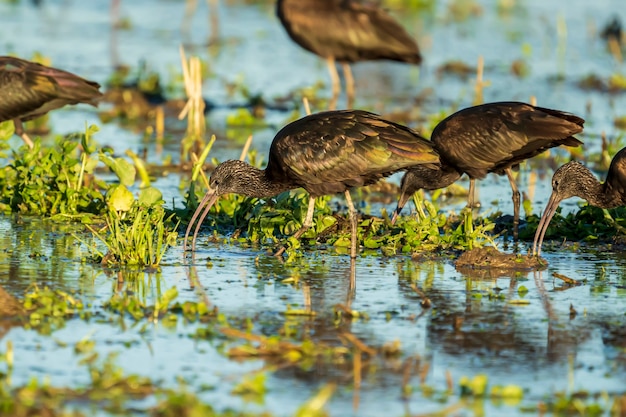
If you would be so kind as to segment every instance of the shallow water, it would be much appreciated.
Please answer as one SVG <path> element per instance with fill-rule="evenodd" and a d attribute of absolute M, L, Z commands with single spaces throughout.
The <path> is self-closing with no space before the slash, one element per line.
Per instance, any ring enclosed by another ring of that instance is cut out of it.
<path fill-rule="evenodd" d="M 295 265 L 284 265 L 259 250 L 201 242 L 195 261 L 185 265 L 181 246 L 169 250 L 158 274 L 138 274 L 136 295 L 151 305 L 170 287 L 177 287 L 180 301 L 207 299 L 226 316 L 254 319 L 254 333 L 271 334 L 290 325 L 308 333 L 313 340 L 339 345 L 341 333 L 349 332 L 373 347 L 398 340 L 402 352 L 399 358 L 379 359 L 364 371 L 361 391 L 353 389 L 349 363 L 339 367 L 323 362 L 309 369 L 287 368 L 269 372 L 263 405 L 247 403 L 230 391 L 245 377 L 269 365 L 265 360 L 229 361 L 216 343 L 189 338 L 201 324 L 146 322 L 136 325 L 132 319 L 72 320 L 49 336 L 18 327 L 8 330 L 2 341 L 12 340 L 15 350 L 12 384 L 25 384 L 32 378 L 49 377 L 53 385 L 77 386 L 88 382 L 87 370 L 79 366 L 73 345 L 86 336 L 95 340 L 99 353 L 120 352 L 117 361 L 126 372 L 142 374 L 174 387 L 181 376 L 209 403 L 217 407 L 290 415 L 328 381 L 340 384 L 328 407 L 329 414 L 369 416 L 422 414 L 438 411 L 459 402 L 458 379 L 486 373 L 490 384 L 517 384 L 525 390 L 521 405 L 534 405 L 558 392 L 623 393 L 626 382 L 623 327 L 626 309 L 625 256 L 621 253 L 545 252 L 550 267 L 542 272 L 490 278 L 462 275 L 447 261 L 416 262 L 407 257 L 360 256 L 356 261 L 356 290 L 349 292 L 350 262 L 348 257 L 313 251 Z M 501 12 L 501 2 L 483 0 L 481 14 L 456 22 L 448 11 L 456 2 L 438 2 L 433 11 L 421 14 L 393 11 L 417 37 L 426 60 L 421 69 L 394 63 L 356 64 L 357 106 L 383 113 L 409 109 L 426 114 L 470 105 L 473 99 L 472 81 L 449 76 L 437 77 L 436 68 L 453 59 L 474 65 L 479 55 L 485 58 L 485 101 L 538 99 L 538 104 L 570 111 L 587 118 L 584 140 L 588 156 L 600 149 L 600 132 L 612 139 L 622 134 L 612 123 L 624 110 L 624 96 L 579 90 L 575 83 L 591 72 L 604 78 L 623 69 L 608 52 L 596 31 L 616 12 L 625 17 L 619 0 L 552 2 L 533 0 L 517 3 L 511 11 Z M 132 29 L 117 31 L 119 60 L 134 67 L 142 60 L 168 78 L 172 69 L 179 72 L 178 44 L 185 42 L 189 52 L 207 59 L 217 76 L 204 82 L 205 96 L 221 104 L 242 101 L 229 95 L 224 83 L 242 79 L 250 89 L 272 99 L 317 81 L 329 82 L 325 64 L 290 41 L 275 18 L 271 1 L 252 6 L 239 1 L 222 3 L 219 7 L 221 47 L 209 49 L 202 45 L 210 35 L 206 5 L 201 1 L 187 37 L 182 31 L 183 1 L 122 1 L 122 16 L 131 20 Z M 39 10 L 25 1 L 15 4 L 0 1 L 0 36 L 3 52 L 29 58 L 36 50 L 51 58 L 52 64 L 105 84 L 113 66 L 108 2 L 49 1 Z M 109 275 L 99 266 L 80 261 L 90 254 L 72 235 L 81 229 L 33 219 L 1 217 L 0 226 L 4 251 L 0 251 L 0 285 L 21 298 L 31 284 L 78 291 L 98 312 L 118 289 L 115 274 Z M 103 124 L 96 140 L 113 146 L 118 153 L 147 147 L 152 162 L 178 154 L 178 137 L 169 138 L 162 156 L 138 134 L 114 124 Z M 491 176 L 479 183 L 484 214 L 498 210 L 512 212 L 507 178 Z M 86 122 L 100 124 L 95 109 L 80 106 L 56 111 L 49 116 L 55 133 L 79 132 Z M 416 375 L 409 380 L 414 389 L 407 401 L 402 399 L 403 362 L 412 356 L 430 364 L 424 381 L 436 391 L 435 397 L 422 390 Z M 520 174 L 520 189 L 532 189 L 533 211 L 541 212 L 548 196 L 551 171 L 541 171 L 535 180 L 526 166 Z M 210 130 L 219 133 L 214 155 L 220 159 L 238 157 L 241 145 L 226 141 L 224 117 L 232 110 L 218 109 L 209 115 Z M 494 400 L 470 400 L 457 414 L 518 415 L 520 404 L 507 405 Z M 289 116 L 284 112 L 268 112 L 267 121 L 275 126 L 255 131 L 254 147 L 265 154 L 273 135 Z M 181 207 L 180 175 L 169 174 L 152 184 L 163 191 L 165 200 Z M 370 319 L 336 322 L 333 306 L 350 302 L 352 309 L 367 313 Z M 304 288 L 309 288 L 314 318 L 284 316 L 288 307 L 304 308 Z M 523 57 L 531 71 L 525 78 L 514 78 L 509 69 L 511 61 Z M 552 275 L 554 271 L 586 283 L 566 289 Z M 415 282 L 434 305 L 425 311 L 410 284 Z M 418 109 L 413 97 L 429 88 L 434 91 Z M 455 382 L 453 395 L 445 396 L 447 371 Z M 190 280 L 191 268 L 201 284 L 195 288 Z M 298 286 L 281 282 L 299 276 Z M 578 204 L 572 200 L 563 205 L 565 211 Z M 353 404 L 354 392 L 360 392 L 357 409 Z M 504 299 L 489 299 L 492 293 L 504 294 Z M 442 209 L 459 208 L 462 200 Z M 528 304 L 509 303 L 522 297 Z M 570 304 L 578 313 L 570 316 Z"/>

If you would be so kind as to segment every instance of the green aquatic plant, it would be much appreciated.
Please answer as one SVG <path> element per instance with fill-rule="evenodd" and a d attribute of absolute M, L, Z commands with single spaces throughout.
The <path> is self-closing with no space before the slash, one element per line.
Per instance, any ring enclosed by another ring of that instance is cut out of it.
<path fill-rule="evenodd" d="M 4 175 L 0 180 L 0 207 L 6 212 L 15 212 L 45 216 L 62 215 L 75 215 L 81 213 L 100 214 L 104 207 L 104 197 L 101 190 L 106 190 L 108 185 L 92 176 L 98 160 L 90 156 L 89 145 L 91 135 L 97 131 L 97 127 L 91 125 L 80 138 L 84 151 L 79 154 L 78 147 L 79 141 L 63 138 L 57 138 L 55 146 L 42 148 L 40 142 L 36 140 L 34 149 L 22 146 L 19 151 L 13 153 L 13 159 L 4 171 Z"/>
<path fill-rule="evenodd" d="M 128 186 L 134 184 L 136 175 L 135 166 L 123 158 L 111 156 L 112 151 L 108 148 L 98 149 L 94 146 L 93 135 L 99 130 L 96 125 L 85 127 L 84 133 L 57 138 L 53 147 L 42 147 L 40 141 L 36 141 L 33 149 L 23 146 L 13 153 L 9 163 L 0 173 L 0 210 L 7 212 L 17 212 L 23 214 L 60 218 L 79 218 L 102 215 L 106 212 L 106 193 L 110 186 L 107 182 L 97 178 L 95 172 L 100 162 L 108 167 L 118 178 L 121 184 Z M 0 130 L 0 138 L 4 135 L 4 130 Z"/>
<path fill-rule="evenodd" d="M 107 194 L 107 204 L 109 208 L 105 217 L 106 227 L 99 231 L 89 225 L 85 226 L 107 247 L 107 253 L 103 254 L 94 246 L 90 247 L 102 264 L 113 265 L 129 265 L 154 267 L 158 266 L 168 247 L 176 244 L 177 235 L 176 230 L 178 223 L 173 224 L 173 214 L 168 215 L 163 205 L 161 194 L 158 190 L 150 187 L 140 191 L 138 200 L 123 184 L 111 188 Z"/>
<path fill-rule="evenodd" d="M 25 327 L 34 329 L 43 334 L 50 335 L 53 331 L 64 328 L 67 320 L 75 317 L 79 317 L 86 320 L 92 315 L 86 307 L 82 300 L 76 295 L 59 289 L 53 290 L 48 287 L 40 288 L 35 283 L 26 294 L 23 301 L 23 306 L 28 318 L 28 323 Z"/>
<path fill-rule="evenodd" d="M 545 235 L 546 240 L 553 239 L 592 242 L 600 243 L 604 242 L 623 241 L 626 234 L 626 207 L 620 207 L 606 210 L 586 204 L 576 211 L 563 216 L 559 207 L 556 214 L 551 221 Z M 527 217 L 527 227 L 519 233 L 522 240 L 533 240 L 540 218 L 537 214 Z"/>

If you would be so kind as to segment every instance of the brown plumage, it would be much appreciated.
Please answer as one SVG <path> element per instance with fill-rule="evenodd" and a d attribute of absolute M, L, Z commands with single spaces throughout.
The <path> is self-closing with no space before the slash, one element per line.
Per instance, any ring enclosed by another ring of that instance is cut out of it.
<path fill-rule="evenodd" d="M 33 148 L 33 143 L 23 130 L 22 122 L 37 118 L 52 110 L 71 104 L 86 103 L 96 106 L 103 93 L 99 92 L 100 84 L 87 80 L 68 72 L 15 57 L 0 56 L 0 122 L 13 120 L 15 125 L 15 131 L 29 147 Z"/>
<path fill-rule="evenodd" d="M 513 191 L 514 215 L 514 234 L 516 238 L 519 218 L 520 194 L 513 178 L 511 169 L 517 166 L 520 162 L 533 157 L 550 148 L 562 145 L 569 146 L 578 146 L 583 143 L 571 135 L 582 132 L 584 120 L 572 114 L 519 102 L 494 102 L 467 108 L 450 115 L 436 126 L 431 137 L 434 146 L 441 156 L 441 167 L 433 171 L 425 167 L 415 167 L 407 171 L 402 181 L 401 194 L 392 222 L 394 222 L 409 198 L 419 189 L 436 189 L 445 187 L 453 183 L 465 172 L 470 178 L 468 205 L 473 208 L 475 179 L 483 179 L 489 172 L 508 176 Z"/>
<path fill-rule="evenodd" d="M 276 13 L 292 40 L 305 49 L 325 59 L 328 65 L 333 85 L 333 94 L 330 104 L 330 110 L 335 108 L 340 89 L 339 79 L 335 65 L 335 61 L 342 63 L 346 84 L 348 108 L 352 108 L 354 97 L 354 85 L 349 63 L 367 60 L 389 60 L 414 64 L 420 64 L 422 59 L 417 43 L 394 18 L 376 5 L 362 3 L 352 0 L 277 0 Z"/>
<path fill-rule="evenodd" d="M 259 198 L 273 196 L 281 192 L 300 187 L 304 188 L 310 195 L 308 210 L 302 228 L 295 233 L 294 237 L 299 238 L 312 224 L 315 197 L 344 192 L 348 203 L 352 228 L 352 241 L 351 256 L 356 257 L 356 213 L 350 197 L 349 189 L 370 184 L 397 171 L 416 165 L 424 164 L 434 168 L 439 164 L 439 159 L 430 142 L 409 128 L 383 119 L 375 114 L 358 110 L 343 110 L 312 114 L 287 125 L 277 133 L 271 145 L 267 167 L 263 170 L 257 169 L 242 161 L 231 160 L 218 165 L 211 176 L 209 190 L 194 213 L 186 231 L 184 245 L 186 250 L 188 237 L 197 219 L 193 235 L 192 250 L 195 250 L 195 243 L 200 225 L 219 196 L 228 193 L 236 193 Z M 282 254 L 283 248 L 276 254 Z"/>
<path fill-rule="evenodd" d="M 575 196 L 584 199 L 591 205 L 602 208 L 613 208 L 626 205 L 626 148 L 622 148 L 614 157 L 611 163 L 604 183 L 600 183 L 587 167 L 576 161 L 572 161 L 560 167 L 554 174 L 552 180 L 552 192 L 536 231 L 533 246 L 533 254 L 540 255 L 543 239 L 550 222 L 555 213 L 561 201 Z"/>

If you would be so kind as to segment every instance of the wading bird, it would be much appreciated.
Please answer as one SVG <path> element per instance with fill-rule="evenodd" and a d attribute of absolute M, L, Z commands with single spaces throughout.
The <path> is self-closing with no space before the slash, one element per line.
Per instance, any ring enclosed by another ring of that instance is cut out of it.
<path fill-rule="evenodd" d="M 396 20 L 376 5 L 360 3 L 354 0 L 278 0 L 276 8 L 277 15 L 292 40 L 305 49 L 321 57 L 326 59 L 332 82 L 332 96 L 329 108 L 334 110 L 341 88 L 335 62 L 341 62 L 346 83 L 347 108 L 352 108 L 354 100 L 354 81 L 349 64 L 360 61 L 371 60 L 388 60 L 416 64 L 420 64 L 422 59 L 417 43 Z"/>
<path fill-rule="evenodd" d="M 408 170 L 401 182 L 401 195 L 391 223 L 393 223 L 408 200 L 418 189 L 432 190 L 445 187 L 456 181 L 465 172 L 470 179 L 468 206 L 474 207 L 475 180 L 484 178 L 488 173 L 507 174 L 513 193 L 512 197 L 514 206 L 514 237 L 517 238 L 519 219 L 520 195 L 512 174 L 512 168 L 525 160 L 533 157 L 550 148 L 562 145 L 569 146 L 578 146 L 583 143 L 571 135 L 582 132 L 584 120 L 570 113 L 538 107 L 519 102 L 494 102 L 471 107 L 459 111 L 449 116 L 439 123 L 433 131 L 431 139 L 441 158 L 441 167 L 433 170 L 427 167 L 417 166 Z"/>
<path fill-rule="evenodd" d="M 33 148 L 33 142 L 24 131 L 22 122 L 37 118 L 52 110 L 71 104 L 86 103 L 96 106 L 103 93 L 99 92 L 100 84 L 86 80 L 69 72 L 14 57 L 0 56 L 0 122 L 13 120 L 15 127 L 15 133 L 20 136 L 29 147 Z"/>
<path fill-rule="evenodd" d="M 383 119 L 375 114 L 358 110 L 343 110 L 317 113 L 304 117 L 285 126 L 276 135 L 271 144 L 267 166 L 263 171 L 239 160 L 229 160 L 217 166 L 210 177 L 210 188 L 194 213 L 185 233 L 184 249 L 187 250 L 187 239 L 197 219 L 193 235 L 192 250 L 195 250 L 195 244 L 200 225 L 219 196 L 228 193 L 235 193 L 257 198 L 270 197 L 291 189 L 303 187 L 310 195 L 307 213 L 303 225 L 293 236 L 299 238 L 312 224 L 316 197 L 329 194 L 344 193 L 350 213 L 352 239 L 351 257 L 356 257 L 356 213 L 348 189 L 367 185 L 393 173 L 416 165 L 425 164 L 434 169 L 439 163 L 439 158 L 431 143 L 409 128 Z M 284 248 L 276 253 L 283 254 Z"/>
<path fill-rule="evenodd" d="M 550 222 L 562 200 L 576 196 L 586 200 L 591 205 L 605 209 L 626 206 L 626 148 L 622 148 L 614 157 L 611 163 L 604 183 L 600 183 L 587 167 L 576 161 L 572 161 L 562 166 L 555 171 L 552 180 L 552 192 L 536 231 L 533 246 L 533 254 L 540 255 L 543 239 Z"/>

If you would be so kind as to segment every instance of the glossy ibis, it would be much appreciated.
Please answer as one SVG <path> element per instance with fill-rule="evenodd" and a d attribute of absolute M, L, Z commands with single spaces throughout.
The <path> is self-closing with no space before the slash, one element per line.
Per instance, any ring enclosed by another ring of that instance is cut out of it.
<path fill-rule="evenodd" d="M 354 82 L 349 64 L 357 61 L 374 60 L 388 60 L 416 64 L 420 64 L 422 59 L 417 43 L 396 20 L 383 10 L 375 5 L 361 3 L 354 0 L 277 0 L 276 13 L 291 39 L 305 49 L 326 59 L 332 82 L 332 96 L 329 108 L 334 109 L 341 89 L 335 61 L 341 62 L 346 83 L 347 107 L 352 108 L 354 97 Z"/>
<path fill-rule="evenodd" d="M 260 198 L 273 196 L 284 191 L 300 187 L 304 188 L 310 195 L 307 213 L 303 225 L 293 236 L 299 238 L 312 224 L 315 198 L 324 195 L 344 192 L 350 212 L 352 239 L 351 256 L 356 258 L 356 211 L 351 200 L 349 189 L 374 183 L 381 178 L 415 165 L 424 164 L 434 168 L 439 164 L 439 158 L 431 143 L 409 128 L 383 119 L 375 114 L 358 110 L 344 110 L 317 113 L 304 117 L 285 126 L 276 135 L 271 145 L 267 167 L 261 170 L 239 160 L 229 160 L 217 166 L 210 177 L 210 188 L 194 213 L 185 233 L 184 247 L 186 251 L 188 237 L 197 219 L 193 235 L 192 250 L 195 250 L 196 239 L 201 223 L 221 194 L 234 193 Z M 276 254 L 283 254 L 284 248 Z"/>
<path fill-rule="evenodd" d="M 604 183 L 600 183 L 587 167 L 573 160 L 557 169 L 552 178 L 552 192 L 536 231 L 533 246 L 533 254 L 540 255 L 543 239 L 549 224 L 561 201 L 575 196 L 584 199 L 591 205 L 607 209 L 626 205 L 626 148 L 622 148 L 614 157 L 611 163 Z"/>
<path fill-rule="evenodd" d="M 424 166 L 417 166 L 409 169 L 402 180 L 400 198 L 392 220 L 394 222 L 409 198 L 419 189 L 436 189 L 445 187 L 453 183 L 465 172 L 471 179 L 467 206 L 474 207 L 475 180 L 484 178 L 490 172 L 500 175 L 507 174 L 513 192 L 514 216 L 514 237 L 517 238 L 519 218 L 520 194 L 512 174 L 512 168 L 527 159 L 531 158 L 548 149 L 559 145 L 578 146 L 583 143 L 571 135 L 582 132 L 584 120 L 572 114 L 518 102 L 494 102 L 471 107 L 459 111 L 449 116 L 439 123 L 433 131 L 431 139 L 435 148 L 441 156 L 441 167 L 434 170 Z"/>
<path fill-rule="evenodd" d="M 52 110 L 71 104 L 86 103 L 96 106 L 102 94 L 99 90 L 100 85 L 95 82 L 89 81 L 71 73 L 15 57 L 0 56 L 0 122 L 13 120 L 15 127 L 15 133 L 20 136 L 29 147 L 33 148 L 33 143 L 23 129 L 22 122 L 30 120 L 41 116 Z"/>

